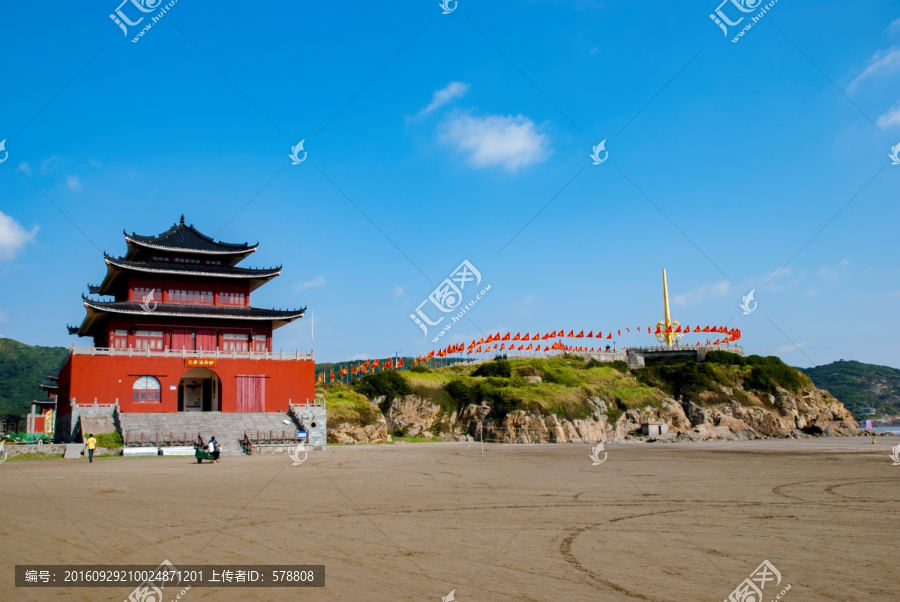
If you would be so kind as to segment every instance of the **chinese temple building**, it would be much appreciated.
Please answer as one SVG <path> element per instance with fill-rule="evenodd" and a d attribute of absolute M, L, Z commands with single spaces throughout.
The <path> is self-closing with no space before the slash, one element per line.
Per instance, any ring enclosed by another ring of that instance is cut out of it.
<path fill-rule="evenodd" d="M 77 416 L 72 411 L 80 406 L 115 406 L 117 413 L 254 413 L 289 412 L 289 404 L 304 404 L 315 398 L 313 354 L 275 352 L 271 343 L 274 330 L 304 316 L 305 308 L 290 310 L 263 309 L 251 306 L 251 293 L 281 274 L 281 268 L 241 268 L 237 265 L 257 250 L 257 245 L 219 242 L 181 221 L 157 236 L 124 233 L 127 251 L 121 258 L 105 254 L 106 275 L 99 285 L 89 285 L 90 297 L 82 295 L 86 316 L 79 327 L 69 327 L 69 332 L 91 340 L 90 347 L 72 347 L 58 375 L 57 431 L 75 433 Z"/>
<path fill-rule="evenodd" d="M 58 387 L 55 376 L 48 376 L 49 384 L 41 384 L 40 388 L 47 393 L 47 397 L 42 399 L 36 399 L 32 401 L 32 407 L 30 412 L 26 418 L 26 432 L 30 434 L 43 434 L 49 437 L 53 437 L 55 424 L 54 419 L 57 402 L 57 395 Z"/>

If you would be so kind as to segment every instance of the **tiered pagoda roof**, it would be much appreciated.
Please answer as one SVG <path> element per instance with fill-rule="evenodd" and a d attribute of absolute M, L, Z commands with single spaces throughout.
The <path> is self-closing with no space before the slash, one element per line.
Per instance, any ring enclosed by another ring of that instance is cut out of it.
<path fill-rule="evenodd" d="M 273 328 L 277 328 L 304 316 L 306 308 L 294 310 L 282 310 L 237 306 L 225 306 L 190 304 L 159 303 L 153 311 L 148 311 L 141 303 L 130 301 L 118 301 L 106 302 L 94 300 L 83 296 L 84 304 L 87 310 L 87 317 L 78 329 L 69 328 L 70 333 L 86 336 L 91 334 L 95 323 L 106 318 L 107 314 L 121 314 L 139 316 L 146 318 L 154 317 L 167 318 L 174 317 L 212 319 L 234 319 L 256 321 L 273 321 Z"/>
<path fill-rule="evenodd" d="M 138 272 L 150 274 L 183 276 L 219 279 L 237 279 L 249 281 L 249 291 L 255 290 L 273 278 L 280 275 L 281 266 L 262 269 L 237 267 L 229 265 L 217 265 L 189 264 L 159 261 L 134 261 L 124 258 L 117 258 L 104 253 L 107 270 L 107 274 L 102 283 L 96 286 L 87 285 L 92 294 L 114 295 L 127 285 L 127 276 L 129 272 Z"/>
<path fill-rule="evenodd" d="M 303 316 L 306 308 L 291 310 L 263 309 L 243 306 L 204 304 L 182 304 L 157 301 L 151 310 L 137 302 L 128 300 L 129 281 L 132 276 L 173 280 L 183 278 L 185 282 L 214 281 L 241 282 L 249 293 L 281 274 L 281 266 L 260 269 L 236 267 L 238 263 L 257 250 L 258 244 L 220 242 L 203 234 L 190 225 L 186 225 L 183 215 L 180 221 L 164 232 L 155 236 L 124 234 L 129 249 L 124 257 L 114 257 L 104 252 L 107 273 L 100 285 L 88 285 L 89 293 L 115 297 L 113 301 L 101 301 L 82 296 L 87 315 L 79 327 L 68 326 L 70 334 L 93 336 L 100 332 L 107 317 L 112 314 L 141 316 L 144 322 L 170 318 L 188 318 L 196 320 L 262 321 L 271 323 L 273 330 Z"/>
<path fill-rule="evenodd" d="M 185 253 L 203 255 L 231 256 L 233 265 L 245 258 L 250 254 L 256 251 L 258 244 L 250 245 L 246 243 L 228 243 L 217 241 L 195 229 L 192 225 L 186 225 L 183 214 L 179 223 L 175 224 L 166 231 L 158 235 L 150 236 L 124 233 L 128 248 L 127 259 L 135 259 L 137 256 L 161 252 L 183 254 Z"/>

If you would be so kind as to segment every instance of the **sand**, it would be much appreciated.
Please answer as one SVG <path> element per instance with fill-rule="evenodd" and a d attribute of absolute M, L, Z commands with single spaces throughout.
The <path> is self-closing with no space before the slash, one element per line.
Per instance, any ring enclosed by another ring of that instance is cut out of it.
<path fill-rule="evenodd" d="M 887 456 L 898 437 L 881 437 L 876 445 L 862 437 L 792 441 L 606 444 L 607 461 L 593 467 L 586 445 L 488 445 L 482 455 L 479 444 L 456 443 L 329 447 L 295 467 L 287 456 L 224 457 L 220 465 L 198 464 L 191 458 L 100 458 L 90 465 L 84 460 L 8 461 L 0 466 L 1 600 L 123 600 L 132 588 L 15 589 L 14 564 L 175 564 L 325 564 L 326 588 L 300 590 L 191 588 L 181 600 L 439 600 L 455 589 L 455 600 L 723 600 L 766 559 L 783 575 L 781 584 L 768 583 L 762 600 L 772 600 L 789 584 L 782 600 L 898 600 L 897 544 L 900 540 L 900 470 Z"/>

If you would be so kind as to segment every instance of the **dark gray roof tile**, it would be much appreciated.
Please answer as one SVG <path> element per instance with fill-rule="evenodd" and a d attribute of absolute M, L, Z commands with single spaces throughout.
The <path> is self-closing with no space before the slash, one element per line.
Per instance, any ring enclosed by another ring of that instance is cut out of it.
<path fill-rule="evenodd" d="M 217 241 L 210 237 L 201 233 L 191 225 L 185 225 L 183 214 L 179 223 L 175 224 L 168 230 L 158 235 L 152 236 L 125 233 L 126 239 L 138 244 L 154 248 L 175 251 L 187 251 L 213 253 L 241 253 L 252 252 L 259 244 L 251 245 L 247 243 L 228 243 Z"/>

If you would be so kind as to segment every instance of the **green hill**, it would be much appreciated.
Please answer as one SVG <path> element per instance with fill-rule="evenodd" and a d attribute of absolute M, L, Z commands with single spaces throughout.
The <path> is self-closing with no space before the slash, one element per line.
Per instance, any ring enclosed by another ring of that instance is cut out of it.
<path fill-rule="evenodd" d="M 810 377 L 818 388 L 827 390 L 844 404 L 854 415 L 857 419 L 874 418 L 863 414 L 862 407 L 874 407 L 877 412 L 875 418 L 893 417 L 900 416 L 900 370 L 889 367 L 852 361 L 839 361 L 829 364 L 801 370 Z"/>
<path fill-rule="evenodd" d="M 774 393 L 778 388 L 796 392 L 812 385 L 810 379 L 775 357 L 750 356 L 746 358 L 729 353 L 716 351 L 708 354 L 707 361 L 699 364 L 688 358 L 662 362 L 649 362 L 645 368 L 629 370 L 624 362 L 600 363 L 575 356 L 494 361 L 436 369 L 417 368 L 410 370 L 382 372 L 357 379 L 350 386 L 338 385 L 328 387 L 329 411 L 340 413 L 341 419 L 363 426 L 370 418 L 368 400 L 382 399 L 380 410 L 386 411 L 392 398 L 415 395 L 439 406 L 446 415 L 460 411 L 470 404 L 488 403 L 497 419 L 517 410 L 547 415 L 552 414 L 571 420 L 589 418 L 596 410 L 590 399 L 598 399 L 606 404 L 608 418 L 615 420 L 625 411 L 650 406 L 659 408 L 666 397 L 680 398 L 702 406 L 726 403 L 733 399 L 744 405 L 771 405 L 764 393 Z"/>
<path fill-rule="evenodd" d="M 56 374 L 67 353 L 67 348 L 54 347 L 30 346 L 8 338 L 1 338 L 0 343 L 0 415 L 15 414 L 24 418 L 30 410 L 32 400 L 41 398 L 47 395 L 38 386 L 42 383 L 49 383 L 47 376 Z"/>

